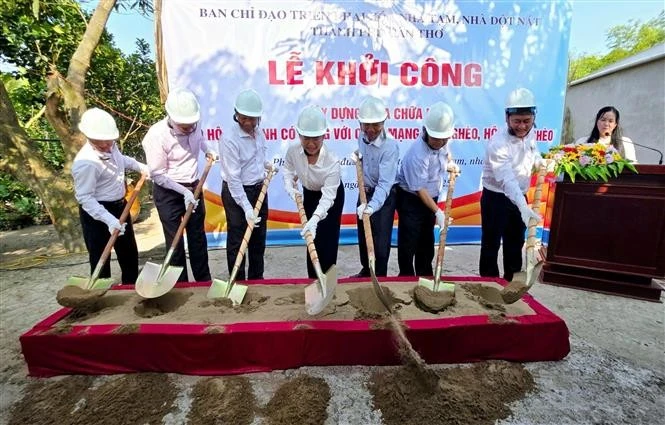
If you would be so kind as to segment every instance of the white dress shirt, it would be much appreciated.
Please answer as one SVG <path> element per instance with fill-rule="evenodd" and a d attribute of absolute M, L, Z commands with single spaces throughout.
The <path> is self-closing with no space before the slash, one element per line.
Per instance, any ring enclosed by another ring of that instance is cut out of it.
<path fill-rule="evenodd" d="M 333 205 L 341 179 L 340 165 L 339 160 L 334 153 L 328 150 L 325 145 L 322 146 L 317 160 L 315 164 L 309 164 L 305 153 L 300 143 L 290 145 L 285 156 L 285 163 L 282 169 L 284 176 L 284 184 L 288 185 L 292 184 L 294 177 L 297 176 L 303 187 L 312 191 L 321 191 L 322 195 L 319 201 L 318 205 L 313 214 L 318 215 L 322 220 L 327 216 L 329 208 Z"/>
<path fill-rule="evenodd" d="M 482 182 L 483 187 L 495 192 L 504 193 L 511 201 L 517 205 L 518 197 L 523 196 L 529 188 L 534 167 L 541 165 L 542 158 L 535 144 L 535 129 L 533 129 L 522 139 L 508 133 L 508 129 L 504 128 L 493 136 L 488 143 L 483 169 Z"/>
<path fill-rule="evenodd" d="M 438 197 L 441 190 L 443 179 L 443 173 L 447 171 L 448 144 L 437 150 L 431 149 L 422 138 L 418 138 L 409 149 L 402 160 L 399 172 L 398 171 L 397 181 L 401 188 L 410 193 L 415 194 L 421 189 L 425 189 L 432 198 Z"/>
<path fill-rule="evenodd" d="M 262 182 L 265 176 L 265 170 L 264 165 L 267 147 L 265 138 L 261 129 L 257 128 L 253 137 L 241 129 L 236 122 L 232 127 L 229 136 L 222 139 L 219 146 L 222 175 L 222 179 L 227 182 L 231 194 L 236 203 L 246 211 L 253 209 L 243 189 L 243 185 L 254 185 Z"/>
<path fill-rule="evenodd" d="M 164 119 L 156 123 L 150 128 L 142 141 L 142 145 L 146 155 L 146 161 L 150 171 L 152 180 L 157 184 L 165 188 L 184 194 L 188 189 L 180 184 L 189 184 L 199 179 L 198 160 L 201 151 L 208 153 L 213 153 L 204 138 L 203 131 L 197 128 L 194 132 L 188 135 L 179 134 L 170 124 L 168 118 Z"/>
<path fill-rule="evenodd" d="M 358 141 L 358 150 L 362 156 L 363 168 L 363 178 L 366 189 L 374 189 L 374 193 L 368 201 L 367 206 L 371 207 L 374 211 L 378 211 L 383 205 L 390 193 L 392 187 L 395 183 L 398 169 L 399 151 L 396 140 L 385 131 L 385 132 L 372 142 L 366 144 L 364 135 L 361 131 Z"/>
<path fill-rule="evenodd" d="M 92 217 L 109 225 L 118 220 L 104 208 L 99 202 L 108 202 L 121 200 L 125 195 L 126 190 L 125 181 L 125 169 L 140 171 L 140 163 L 133 158 L 123 155 L 115 143 L 110 153 L 104 153 L 97 150 L 87 141 L 77 154 L 72 165 L 72 172 L 76 199 L 85 211 Z"/>
<path fill-rule="evenodd" d="M 631 160 L 632 162 L 637 163 L 635 148 L 633 144 L 632 140 L 626 137 L 622 137 L 623 145 L 624 147 L 625 159 Z M 599 138 L 598 142 L 599 142 L 606 146 L 611 146 L 611 136 L 605 136 Z M 587 141 L 590 136 L 586 136 L 575 141 L 575 145 L 587 143 Z"/>

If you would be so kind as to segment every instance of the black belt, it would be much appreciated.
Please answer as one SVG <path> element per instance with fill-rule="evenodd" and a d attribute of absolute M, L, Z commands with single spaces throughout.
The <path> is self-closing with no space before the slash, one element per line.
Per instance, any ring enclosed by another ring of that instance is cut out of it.
<path fill-rule="evenodd" d="M 101 205 L 110 207 L 115 206 L 124 205 L 125 201 L 124 197 L 120 199 L 115 201 L 98 201 Z"/>
<path fill-rule="evenodd" d="M 198 179 L 193 182 L 189 183 L 184 183 L 178 182 L 178 184 L 179 184 L 186 188 L 191 189 L 195 189 L 199 182 L 199 180 Z"/>
<path fill-rule="evenodd" d="M 243 188 L 248 189 L 252 189 L 261 188 L 263 184 L 263 181 L 261 181 L 261 182 L 249 185 L 243 185 Z"/>

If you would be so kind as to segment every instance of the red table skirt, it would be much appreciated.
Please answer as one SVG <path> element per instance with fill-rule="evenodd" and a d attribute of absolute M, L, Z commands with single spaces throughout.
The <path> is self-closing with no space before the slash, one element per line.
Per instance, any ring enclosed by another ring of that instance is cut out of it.
<path fill-rule="evenodd" d="M 206 333 L 212 324 L 141 324 L 135 333 L 113 333 L 118 324 L 88 325 L 75 325 L 63 333 L 48 332 L 72 310 L 64 307 L 38 323 L 19 338 L 30 376 L 45 377 L 66 374 L 108 374 L 138 372 L 166 372 L 197 375 L 222 375 L 295 368 L 303 366 L 356 365 L 394 365 L 400 363 L 392 333 L 389 329 L 378 328 L 373 320 L 317 320 L 292 322 L 239 323 L 225 325 L 222 333 Z M 523 300 L 535 311 L 535 315 L 513 316 L 504 322 L 490 321 L 487 315 L 404 321 L 408 339 L 427 363 L 458 363 L 497 359 L 520 362 L 561 360 L 569 353 L 569 332 L 564 321 L 527 294 Z M 446 280 L 469 283 L 494 281 L 505 285 L 502 279 L 446 276 Z M 310 279 L 247 281 L 251 284 L 310 284 Z M 415 281 L 415 278 L 388 277 L 381 279 L 390 282 Z M 209 286 L 209 283 L 180 283 L 177 287 Z M 363 279 L 340 279 L 339 284 L 357 282 Z"/>

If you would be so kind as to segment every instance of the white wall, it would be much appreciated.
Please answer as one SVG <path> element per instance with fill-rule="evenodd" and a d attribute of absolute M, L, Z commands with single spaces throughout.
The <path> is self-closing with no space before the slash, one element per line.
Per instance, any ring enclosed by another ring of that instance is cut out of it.
<path fill-rule="evenodd" d="M 665 152 L 665 57 L 657 60 L 593 79 L 568 87 L 565 104 L 571 111 L 574 139 L 588 135 L 592 129 L 597 111 L 604 106 L 611 105 L 620 111 L 620 122 L 624 136 L 631 138 L 633 141 Z M 659 154 L 637 146 L 635 150 L 639 164 L 658 164 Z"/>

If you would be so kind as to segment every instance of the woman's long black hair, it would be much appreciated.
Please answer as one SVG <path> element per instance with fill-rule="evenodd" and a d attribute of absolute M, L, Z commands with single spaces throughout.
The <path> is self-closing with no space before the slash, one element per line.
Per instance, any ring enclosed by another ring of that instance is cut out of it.
<path fill-rule="evenodd" d="M 616 117 L 616 126 L 611 135 L 611 145 L 618 150 L 622 157 L 625 157 L 625 152 L 620 124 L 620 113 L 614 106 L 605 106 L 599 110 L 594 121 L 594 126 L 586 143 L 596 143 L 601 137 L 598 127 L 597 122 L 606 112 L 613 112 Z"/>

